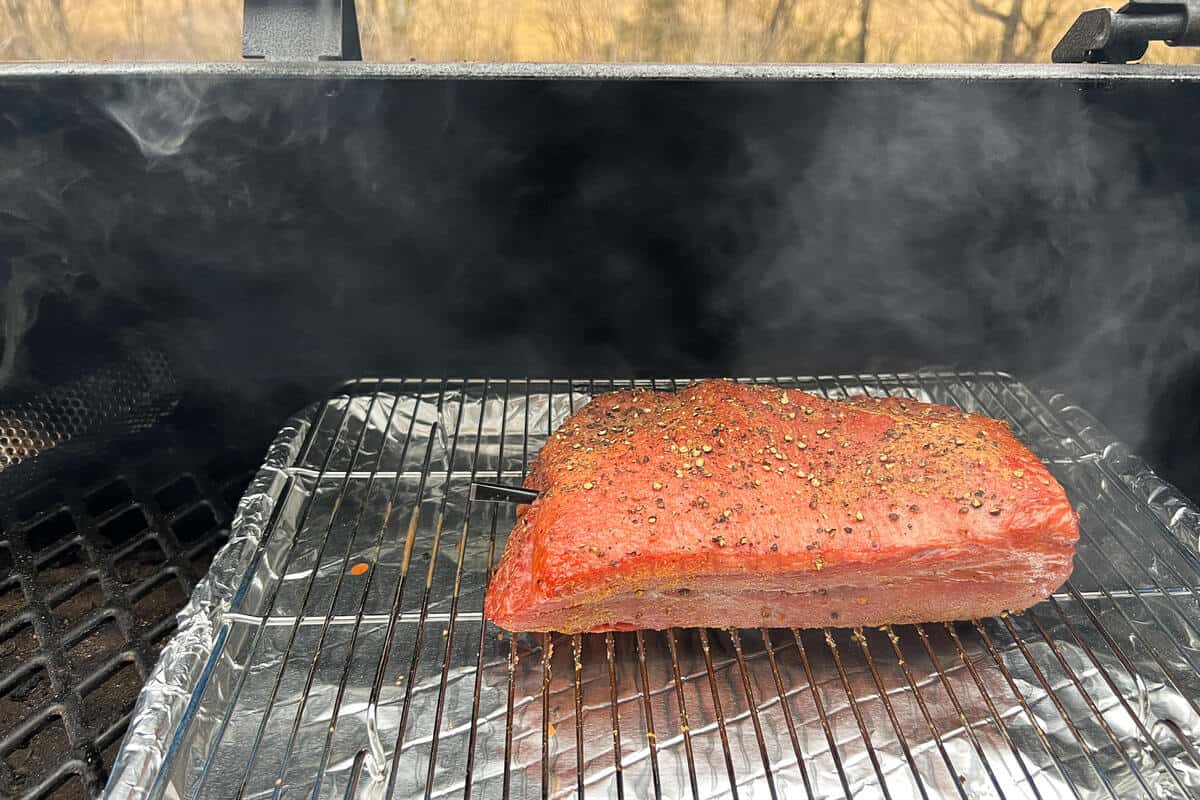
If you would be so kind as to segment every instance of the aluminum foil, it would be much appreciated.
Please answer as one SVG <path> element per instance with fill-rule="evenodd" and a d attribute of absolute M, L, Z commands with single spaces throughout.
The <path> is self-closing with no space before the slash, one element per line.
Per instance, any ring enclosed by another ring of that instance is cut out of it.
<path fill-rule="evenodd" d="M 892 394 L 952 404 L 1005 419 L 1063 483 L 1081 516 L 1083 532 L 1072 580 L 1054 597 L 1025 613 L 971 622 L 863 630 L 677 631 L 582 636 L 508 635 L 480 619 L 484 589 L 514 519 L 512 506 L 467 502 L 471 477 L 517 482 L 553 427 L 608 383 L 523 381 L 361 382 L 285 424 L 239 508 L 230 539 L 179 618 L 179 628 L 141 694 L 107 790 L 115 798 L 344 797 L 1031 797 L 1183 797 L 1200 793 L 1200 512 L 1091 418 L 1059 395 L 1037 395 L 1003 373 L 779 378 L 784 384 L 829 395 Z"/>

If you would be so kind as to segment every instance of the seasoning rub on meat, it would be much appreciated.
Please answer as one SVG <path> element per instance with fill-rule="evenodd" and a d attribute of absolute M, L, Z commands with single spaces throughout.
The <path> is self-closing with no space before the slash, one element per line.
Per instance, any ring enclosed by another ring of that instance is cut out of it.
<path fill-rule="evenodd" d="M 532 465 L 525 485 L 541 492 L 533 504 L 523 507 L 487 593 L 484 613 L 506 630 L 579 632 L 674 627 L 853 626 L 976 618 L 1029 607 L 1056 590 L 1070 574 L 1078 522 L 1062 488 L 1002 422 L 953 408 L 898 399 L 858 398 L 830 401 L 791 389 L 706 380 L 674 392 L 631 390 L 599 395 L 557 429 Z"/>

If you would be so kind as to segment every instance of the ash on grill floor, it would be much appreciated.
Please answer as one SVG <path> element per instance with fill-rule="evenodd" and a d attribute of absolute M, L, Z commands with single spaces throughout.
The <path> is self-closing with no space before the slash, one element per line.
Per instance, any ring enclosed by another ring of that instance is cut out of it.
<path fill-rule="evenodd" d="M 162 433 L 130 440 L 97 460 L 0 503 L 0 797 L 65 798 L 97 796 L 103 788 L 139 690 L 176 624 L 174 619 L 226 537 L 234 508 L 253 470 L 253 462 L 235 453 L 182 445 L 165 449 L 155 444 L 173 438 Z"/>

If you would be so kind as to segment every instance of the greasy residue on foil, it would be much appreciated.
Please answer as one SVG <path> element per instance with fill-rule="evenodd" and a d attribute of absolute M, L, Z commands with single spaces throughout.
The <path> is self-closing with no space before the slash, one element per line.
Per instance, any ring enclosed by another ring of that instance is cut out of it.
<path fill-rule="evenodd" d="M 109 787 L 115 797 L 246 797 L 317 789 L 321 797 L 465 796 L 572 796 L 693 797 L 760 796 L 893 796 L 1121 797 L 1149 792 L 1168 797 L 1200 792 L 1200 648 L 1198 511 L 1092 419 L 1058 395 L 1038 395 L 1001 373 L 781 379 L 782 385 L 831 394 L 888 393 L 953 404 L 1005 419 L 1063 483 L 1081 515 L 1083 531 L 1071 583 L 1031 612 L 972 622 L 851 631 L 674 631 L 585 636 L 506 635 L 481 621 L 482 593 L 514 519 L 511 505 L 467 502 L 471 478 L 517 482 L 553 427 L 608 382 L 365 381 L 292 420 L 281 432 L 239 510 L 232 537 L 180 619 L 180 627 L 143 691 Z"/>

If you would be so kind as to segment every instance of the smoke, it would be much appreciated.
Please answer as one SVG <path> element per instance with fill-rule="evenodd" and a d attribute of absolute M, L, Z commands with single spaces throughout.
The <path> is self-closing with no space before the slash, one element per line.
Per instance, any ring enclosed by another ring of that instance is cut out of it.
<path fill-rule="evenodd" d="M 42 299 L 49 294 L 66 294 L 80 276 L 83 269 L 74 263 L 67 210 L 79 188 L 88 179 L 89 171 L 75 160 L 55 158 L 55 152 L 63 146 L 62 134 L 39 136 L 22 129 L 11 112 L 0 119 L 0 241 L 2 288 L 0 292 L 0 329 L 3 333 L 3 345 L 0 349 L 0 387 L 7 386 L 18 378 L 23 338 L 36 323 Z"/>
<path fill-rule="evenodd" d="M 1033 91 L 1013 85 L 984 92 L 948 82 L 897 92 L 894 87 L 862 84 L 849 88 L 818 122 L 802 118 L 748 142 L 751 180 L 780 187 L 779 206 L 763 242 L 726 287 L 745 307 L 762 309 L 739 333 L 737 362 L 747 370 L 759 365 L 764 352 L 794 341 L 798 370 L 894 370 L 931 363 L 1014 371 L 1021 379 L 1082 394 L 1091 410 L 1139 446 L 1151 438 L 1155 400 L 1165 381 L 1200 364 L 1198 321 L 1187 298 L 1197 297 L 1200 235 L 1187 207 L 1188 187 L 1147 172 L 1148 145 L 1162 145 L 1154 126 L 1089 105 L 1080 91 Z M 812 141 L 812 153 L 798 160 L 786 142 Z"/>
<path fill-rule="evenodd" d="M 36 320 L 36 314 L 38 306 L 38 282 L 34 272 L 17 270 L 10 275 L 4 287 L 2 300 L 4 341 L 3 350 L 0 354 L 0 385 L 5 385 L 11 380 L 15 367 L 17 351 L 22 338 Z"/>
<path fill-rule="evenodd" d="M 218 323 L 222 304 L 234 316 L 245 315 L 246 298 L 233 297 L 188 299 L 196 276 L 184 265 L 224 248 L 220 229 L 243 214 L 284 226 L 296 212 L 279 190 L 246 179 L 247 162 L 262 154 L 321 145 L 337 121 L 337 112 L 317 100 L 337 93 L 313 84 L 280 84 L 245 94 L 209 77 L 179 76 L 100 80 L 84 86 L 36 85 L 8 89 L 15 97 L 0 122 L 0 277 L 0 389 L 34 381 L 31 369 L 46 370 L 48 359 L 33 354 L 26 340 L 49 302 L 68 315 L 49 324 L 62 361 L 86 359 L 103 338 L 117 352 L 142 342 L 196 340 L 177 346 L 222 349 L 213 339 L 225 333 Z M 214 269 L 219 276 L 252 275 L 282 279 L 294 265 L 262 258 L 257 238 L 247 237 L 200 269 Z M 276 124 L 276 115 L 301 106 L 315 110 L 300 124 Z M 194 137 L 215 127 L 222 145 L 196 144 Z M 215 276 L 214 285 L 229 287 L 230 281 Z M 365 179 L 371 170 L 360 166 L 354 172 Z"/>
<path fill-rule="evenodd" d="M 161 158 L 179 153 L 194 130 L 215 113 L 215 109 L 206 99 L 202 84 L 184 79 L 156 84 L 139 82 L 128 85 L 128 91 L 106 102 L 105 110 L 132 138 L 146 158 Z"/>
<path fill-rule="evenodd" d="M 753 375 L 906 370 L 932 364 L 1013 371 L 1018 377 L 1063 389 L 1135 445 L 1161 441 L 1163 389 L 1196 367 L 1200 324 L 1189 312 L 1200 295 L 1200 238 L 1188 194 L 1200 165 L 1188 161 L 1174 101 L 1151 94 L 1145 122 L 1113 100 L 1066 84 L 872 81 L 712 84 L 593 82 L 553 83 L 121 76 L 72 85 L 0 87 L 0 244 L 4 257 L 2 388 L 56 362 L 67 368 L 102 339 L 118 351 L 146 341 L 166 348 L 182 381 L 231 389 L 250 405 L 258 392 L 283 396 L 290 412 L 324 388 L 319 381 L 369 374 L 605 376 Z"/>

